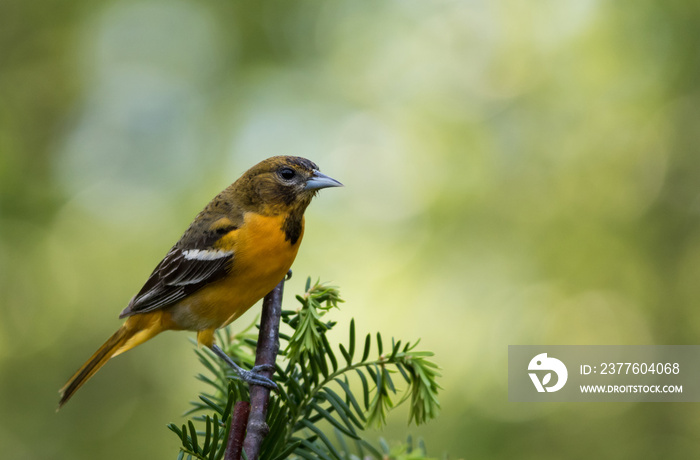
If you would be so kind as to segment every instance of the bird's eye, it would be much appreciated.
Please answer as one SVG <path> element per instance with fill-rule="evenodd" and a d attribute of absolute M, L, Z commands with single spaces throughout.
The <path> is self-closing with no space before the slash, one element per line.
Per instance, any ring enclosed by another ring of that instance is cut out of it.
<path fill-rule="evenodd" d="M 295 177 L 295 172 L 292 168 L 284 167 L 286 168 L 282 168 L 279 172 L 280 177 L 281 177 L 285 180 L 290 180 Z"/>

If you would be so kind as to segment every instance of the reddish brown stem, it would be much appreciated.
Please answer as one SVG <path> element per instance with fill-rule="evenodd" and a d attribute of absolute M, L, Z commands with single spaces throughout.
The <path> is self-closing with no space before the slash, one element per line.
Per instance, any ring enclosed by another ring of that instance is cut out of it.
<path fill-rule="evenodd" d="M 255 365 L 274 365 L 279 348 L 279 330 L 284 283 L 283 279 L 272 291 L 265 296 L 263 303 L 261 321 L 257 347 Z M 258 460 L 263 441 L 269 430 L 266 422 L 266 418 L 270 394 L 270 389 L 259 385 L 250 385 L 250 399 L 251 409 L 248 421 L 246 437 L 244 443 L 244 449 L 248 460 Z M 272 378 L 273 370 L 261 371 L 261 375 Z"/>
<path fill-rule="evenodd" d="M 225 453 L 224 460 L 239 460 L 241 457 L 246 431 L 250 409 L 250 404 L 246 401 L 239 401 L 235 403 L 232 416 L 232 421 Z"/>

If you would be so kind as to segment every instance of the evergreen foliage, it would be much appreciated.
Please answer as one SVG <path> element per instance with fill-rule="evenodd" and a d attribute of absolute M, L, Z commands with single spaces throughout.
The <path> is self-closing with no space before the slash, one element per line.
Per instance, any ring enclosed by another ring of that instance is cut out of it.
<path fill-rule="evenodd" d="M 440 408 L 437 397 L 439 369 L 430 359 L 432 353 L 415 350 L 418 344 L 391 340 L 387 347 L 381 334 L 368 335 L 358 344 L 354 319 L 350 321 L 347 343 L 339 345 L 335 351 L 327 336 L 336 326 L 335 322 L 326 320 L 326 315 L 342 301 L 337 288 L 319 283 L 312 284 L 309 277 L 304 295 L 295 296 L 301 305 L 297 310 L 282 310 L 282 320 L 291 330 L 291 336 L 280 332 L 281 349 L 274 378 L 279 386 L 279 392 L 273 392 L 270 399 L 267 421 L 270 430 L 262 446 L 261 459 L 299 458 L 304 459 L 345 460 L 359 458 L 414 460 L 427 458 L 422 442 L 414 450 L 411 438 L 404 444 L 390 448 L 383 440 L 377 447 L 361 437 L 367 427 L 382 427 L 386 422 L 387 412 L 405 401 L 410 405 L 409 423 L 421 424 L 437 416 Z M 201 394 L 188 413 L 195 415 L 182 426 L 170 424 L 169 428 L 179 436 L 181 445 L 178 459 L 191 458 L 210 460 L 223 458 L 234 402 L 248 399 L 248 387 L 235 378 L 229 367 L 208 349 L 196 349 L 197 356 L 211 375 L 200 374 L 196 377 L 207 384 L 212 391 Z M 218 343 L 241 366 L 251 368 L 255 360 L 256 336 L 252 325 L 234 337 L 228 327 L 219 332 Z M 401 388 L 394 380 L 405 383 Z"/>

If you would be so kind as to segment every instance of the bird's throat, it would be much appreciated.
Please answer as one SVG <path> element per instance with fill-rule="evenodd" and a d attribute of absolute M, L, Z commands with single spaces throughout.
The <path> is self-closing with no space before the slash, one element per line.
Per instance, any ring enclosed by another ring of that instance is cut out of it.
<path fill-rule="evenodd" d="M 285 240 L 290 242 L 292 246 L 296 245 L 302 234 L 303 233 L 304 219 L 303 215 L 304 209 L 299 210 L 295 209 L 286 216 L 283 222 L 282 230 L 285 235 Z"/>

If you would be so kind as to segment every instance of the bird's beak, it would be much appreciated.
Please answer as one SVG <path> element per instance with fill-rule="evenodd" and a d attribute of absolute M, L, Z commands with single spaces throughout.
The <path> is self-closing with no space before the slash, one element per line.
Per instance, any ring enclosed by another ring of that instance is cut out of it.
<path fill-rule="evenodd" d="M 312 190 L 317 190 L 330 187 L 341 187 L 344 185 L 336 180 L 315 170 L 310 178 L 306 181 L 306 185 L 303 189 L 307 191 Z"/>

